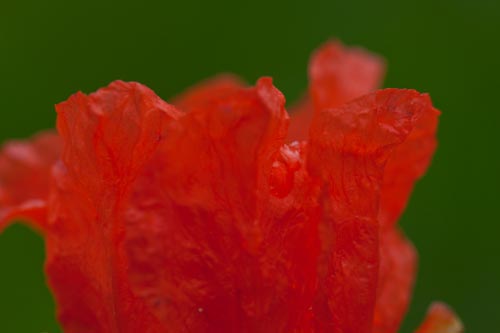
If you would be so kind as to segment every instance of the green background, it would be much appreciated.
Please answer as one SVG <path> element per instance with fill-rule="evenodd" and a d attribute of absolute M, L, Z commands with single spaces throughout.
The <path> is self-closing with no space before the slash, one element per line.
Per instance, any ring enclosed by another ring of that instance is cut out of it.
<path fill-rule="evenodd" d="M 55 117 L 53 105 L 79 90 L 91 92 L 115 79 L 141 81 L 166 99 L 201 79 L 223 71 L 237 73 L 250 82 L 263 75 L 271 75 L 290 101 L 294 101 L 306 87 L 306 66 L 310 52 L 330 37 L 338 37 L 348 44 L 360 45 L 386 56 L 389 71 L 384 86 L 413 88 L 430 93 L 436 106 L 443 111 L 439 133 L 440 147 L 427 176 L 418 184 L 402 224 L 420 252 L 420 269 L 413 302 L 402 332 L 411 332 L 421 319 L 429 303 L 434 299 L 444 300 L 453 306 L 462 318 L 470 332 L 492 332 L 500 328 L 499 206 L 499 151 L 500 111 L 498 106 L 500 69 L 500 4 L 492 0 L 350 1 L 277 2 L 258 0 L 249 2 L 223 1 L 164 1 L 155 4 L 144 1 L 50 1 L 2 0 L 0 4 L 0 140 L 26 137 L 41 129 L 53 127 Z M 26 228 L 16 224 L 0 236 L 0 332 L 59 332 L 53 315 L 54 304 L 43 278 L 43 243 L 40 237 Z"/>

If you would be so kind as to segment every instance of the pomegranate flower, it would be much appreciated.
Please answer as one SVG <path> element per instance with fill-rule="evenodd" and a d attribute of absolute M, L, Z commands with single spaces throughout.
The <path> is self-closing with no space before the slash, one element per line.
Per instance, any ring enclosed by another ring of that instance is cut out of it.
<path fill-rule="evenodd" d="M 261 78 L 253 88 L 230 76 L 221 76 L 195 87 L 167 104 L 142 84 L 117 81 L 91 95 L 78 93 L 56 106 L 58 133 L 41 133 L 30 140 L 7 143 L 0 154 L 0 227 L 5 227 L 8 222 L 21 217 L 45 236 L 47 278 L 58 305 L 58 318 L 66 333 L 254 332 L 339 333 L 396 333 L 407 308 L 416 270 L 416 251 L 396 225 L 417 179 L 424 174 L 436 147 L 435 133 L 439 114 L 426 94 L 400 89 L 376 90 L 384 73 L 383 60 L 365 51 L 342 46 L 339 42 L 328 42 L 313 55 L 309 69 L 310 91 L 291 112 L 291 120 L 285 108 L 285 99 L 269 78 Z M 418 333 L 457 333 L 463 329 L 451 310 L 439 302 L 432 306 Z"/>

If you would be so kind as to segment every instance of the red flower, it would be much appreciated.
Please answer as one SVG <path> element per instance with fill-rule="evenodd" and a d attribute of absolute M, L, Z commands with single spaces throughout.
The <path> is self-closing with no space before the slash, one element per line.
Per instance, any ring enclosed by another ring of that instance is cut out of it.
<path fill-rule="evenodd" d="M 46 272 L 57 301 L 59 319 L 66 333 L 153 332 L 275 332 L 396 333 L 407 307 L 415 273 L 416 252 L 396 225 L 416 180 L 423 175 L 434 151 L 438 113 L 427 95 L 410 90 L 390 89 L 375 91 L 384 73 L 382 60 L 362 50 L 344 48 L 339 42 L 331 42 L 322 47 L 311 59 L 309 95 L 292 112 L 290 126 L 284 98 L 268 78 L 260 79 L 255 87 L 247 87 L 233 77 L 220 77 L 189 90 L 169 105 L 139 83 L 116 82 L 88 96 L 78 93 L 56 107 L 58 134 L 42 134 L 27 142 L 8 143 L 0 154 L 0 227 L 17 218 L 25 218 L 45 235 L 47 255 Z M 461 332 L 460 322 L 444 305 L 434 305 L 418 333 Z"/>

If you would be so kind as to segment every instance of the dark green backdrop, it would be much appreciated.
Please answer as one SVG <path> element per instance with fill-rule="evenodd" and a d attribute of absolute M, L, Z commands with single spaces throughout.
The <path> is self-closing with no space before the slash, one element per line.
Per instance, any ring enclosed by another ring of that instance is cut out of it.
<path fill-rule="evenodd" d="M 440 147 L 428 175 L 418 185 L 402 222 L 405 229 L 419 250 L 421 258 L 419 276 L 414 299 L 402 332 L 411 332 L 423 316 L 426 308 L 432 300 L 441 299 L 453 305 L 471 332 L 492 332 L 500 328 L 500 270 L 497 257 L 500 252 L 498 202 L 500 161 L 497 135 L 500 130 L 499 92 L 500 26 L 500 5 L 493 0 L 458 0 L 382 1 L 276 2 L 269 0 L 244 1 L 163 1 L 159 4 L 130 0 L 113 3 L 97 0 L 84 1 L 0 1 L 0 139 L 27 137 L 38 130 L 53 127 L 55 116 L 52 106 L 78 90 L 90 92 L 116 79 L 141 81 L 166 99 L 199 80 L 222 71 L 235 72 L 253 83 L 260 75 L 271 75 L 291 102 L 306 88 L 306 65 L 310 52 L 329 37 L 335 36 L 350 44 L 358 44 L 384 55 L 388 61 L 389 70 L 385 86 L 414 88 L 430 93 L 437 107 L 443 111 L 439 133 Z M 43 243 L 39 236 L 24 227 L 15 225 L 0 236 L 0 332 L 59 332 L 53 316 L 54 305 L 43 279 Z"/>

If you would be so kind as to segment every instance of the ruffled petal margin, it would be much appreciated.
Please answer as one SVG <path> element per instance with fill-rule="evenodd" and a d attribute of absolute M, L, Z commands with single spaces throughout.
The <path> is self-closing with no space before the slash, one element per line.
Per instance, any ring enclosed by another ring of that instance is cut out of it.
<path fill-rule="evenodd" d="M 308 165 L 311 174 L 324 182 L 323 207 L 325 208 L 320 226 L 323 231 L 323 253 L 320 260 L 319 269 L 320 288 L 315 305 L 317 316 L 318 331 L 347 332 L 360 333 L 371 332 L 376 300 L 376 294 L 379 270 L 379 228 L 377 216 L 385 165 L 396 147 L 408 137 L 424 109 L 420 101 L 426 97 L 413 90 L 386 89 L 362 97 L 339 108 L 327 109 L 315 113 L 311 127 L 309 142 Z"/>
<path fill-rule="evenodd" d="M 396 333 L 408 304 L 416 266 L 416 252 L 395 226 L 416 180 L 424 173 L 434 151 L 438 111 L 432 107 L 429 97 L 410 90 L 386 89 L 353 99 L 377 86 L 384 69 L 381 60 L 360 50 L 347 50 L 337 43 L 329 43 L 314 56 L 311 68 L 311 100 L 304 100 L 303 109 L 312 120 L 308 142 L 286 144 L 288 120 L 283 96 L 266 77 L 249 89 L 235 77 L 221 76 L 206 82 L 173 100 L 182 113 L 140 84 L 117 81 L 89 96 L 79 93 L 57 106 L 59 137 L 51 133 L 38 135 L 32 141 L 7 144 L 0 154 L 0 229 L 12 218 L 25 217 L 46 236 L 48 279 L 58 302 L 59 319 L 67 332 L 200 332 L 204 331 L 273 332 Z M 459 323 L 443 305 L 433 306 L 418 333 L 459 332 Z M 351 74 L 359 80 L 349 86 L 343 82 Z"/>
<path fill-rule="evenodd" d="M 381 189 L 378 219 L 380 226 L 381 248 L 380 257 L 381 261 L 374 321 L 374 331 L 382 333 L 394 333 L 398 331 L 401 322 L 407 310 L 413 287 L 413 283 L 416 272 L 417 255 L 410 242 L 404 239 L 397 229 L 397 222 L 407 202 L 415 183 L 427 169 L 436 148 L 436 134 L 439 112 L 434 108 L 428 95 L 423 94 L 411 101 L 412 107 L 420 110 L 419 114 L 410 133 L 404 142 L 396 147 L 387 162 L 385 167 Z"/>
<path fill-rule="evenodd" d="M 154 152 L 165 135 L 166 124 L 178 116 L 179 112 L 156 96 L 151 90 L 139 84 L 118 81 L 88 96 L 78 92 L 67 101 L 57 105 L 57 127 L 63 141 L 62 162 L 57 165 L 54 171 L 54 189 L 49 202 L 49 229 L 46 236 L 47 258 L 46 269 L 49 281 L 58 304 L 59 319 L 66 332 L 126 333 L 139 332 L 155 333 L 165 331 L 143 300 L 132 293 L 128 277 L 128 262 L 123 244 L 124 236 L 126 232 L 123 217 L 124 204 L 130 190 L 130 186 Z"/>
<path fill-rule="evenodd" d="M 315 288 L 315 263 L 317 240 L 315 221 L 317 203 L 302 161 L 304 157 L 303 145 L 283 145 L 288 121 L 284 98 L 267 77 L 259 80 L 255 88 L 240 88 L 212 102 L 199 104 L 177 122 L 150 166 L 136 182 L 127 215 L 127 245 L 130 261 L 130 277 L 136 293 L 146 300 L 158 318 L 174 332 L 308 332 L 312 329 L 310 308 Z"/>
<path fill-rule="evenodd" d="M 438 120 L 440 112 L 433 107 L 429 96 L 425 93 L 420 100 L 416 101 L 423 110 L 423 111 L 414 128 L 408 138 L 402 145 L 398 146 L 387 163 L 384 175 L 384 181 L 382 190 L 379 217 L 380 223 L 384 226 L 388 226 L 396 224 L 405 208 L 416 181 L 425 174 L 434 154 L 437 144 L 436 136 L 437 132 Z"/>

